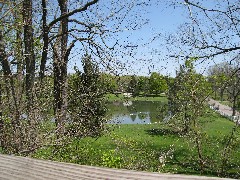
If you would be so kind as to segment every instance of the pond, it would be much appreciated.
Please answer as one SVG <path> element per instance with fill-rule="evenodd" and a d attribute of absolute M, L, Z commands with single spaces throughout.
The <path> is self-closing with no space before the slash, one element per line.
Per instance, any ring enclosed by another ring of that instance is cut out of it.
<path fill-rule="evenodd" d="M 164 105 L 163 102 L 155 101 L 126 101 L 122 102 L 118 101 L 120 102 L 114 102 L 108 103 L 107 107 L 108 107 L 107 119 L 109 119 L 108 123 L 111 124 L 145 124 L 156 123 L 160 122 L 163 119 L 159 109 Z"/>

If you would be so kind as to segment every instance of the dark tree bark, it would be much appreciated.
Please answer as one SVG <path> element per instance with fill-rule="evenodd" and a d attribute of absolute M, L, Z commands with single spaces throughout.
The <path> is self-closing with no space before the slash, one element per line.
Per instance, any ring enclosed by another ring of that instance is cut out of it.
<path fill-rule="evenodd" d="M 232 108 L 233 112 L 232 111 L 232 116 L 235 116 L 237 112 L 236 109 L 237 111 L 237 106 L 238 98 L 240 94 L 240 85 L 239 87 L 240 79 L 240 74 L 239 63 L 237 60 L 237 64 L 232 68 L 234 69 L 231 69 L 231 74 L 229 75 L 229 79 L 227 85 L 228 85 L 227 90 L 229 97 L 230 100 L 232 104 Z"/>
<path fill-rule="evenodd" d="M 43 12 L 42 16 L 42 20 L 43 24 L 42 22 L 43 38 L 43 44 L 42 55 L 40 67 L 40 79 L 42 80 L 44 76 L 45 68 L 46 63 L 47 59 L 48 50 L 49 40 L 48 34 L 49 28 L 47 24 L 47 13 L 46 0 L 42 0 L 42 12 Z"/>
<path fill-rule="evenodd" d="M 64 58 L 67 51 L 68 33 L 67 35 L 68 29 L 68 17 L 61 19 L 59 33 L 63 35 L 58 38 L 57 43 L 55 48 L 54 69 L 54 105 L 55 103 L 54 109 L 57 129 L 60 135 L 64 133 L 64 123 L 66 119 L 67 97 L 67 66 L 67 59 Z M 59 5 L 61 12 L 61 16 L 63 16 L 68 13 L 68 10 L 67 5 L 68 1 L 66 0 L 58 0 Z"/>
<path fill-rule="evenodd" d="M 98 2 L 98 0 L 94 0 L 87 3 L 81 8 L 75 10 L 70 12 L 68 12 L 68 0 L 58 0 L 58 4 L 60 8 L 61 13 L 60 17 L 54 20 L 50 23 L 48 28 L 50 28 L 56 23 L 60 21 L 60 26 L 58 34 L 59 35 L 54 46 L 54 61 L 53 65 L 54 73 L 54 108 L 56 125 L 58 133 L 58 135 L 62 135 L 64 132 L 64 125 L 66 120 L 67 106 L 67 68 L 68 58 L 76 40 L 72 42 L 68 48 L 68 29 L 69 17 L 75 14 L 76 13 L 81 12 L 87 10 L 88 7 Z"/>
<path fill-rule="evenodd" d="M 46 0 L 42 0 L 42 13 L 43 11 L 42 17 L 43 25 L 42 23 L 43 33 L 43 45 L 41 62 L 40 69 L 40 79 L 43 79 L 45 72 L 46 65 L 48 52 L 49 40 L 49 32 L 54 25 L 59 22 L 67 23 L 68 24 L 68 18 L 73 15 L 77 13 L 85 11 L 92 5 L 98 2 L 100 0 L 93 0 L 85 4 L 85 5 L 70 12 L 66 11 L 67 9 L 67 0 L 59 0 L 58 2 L 61 12 L 61 16 L 55 19 L 47 25 L 47 11 Z M 68 30 L 68 26 L 67 27 L 63 27 L 63 29 L 66 29 Z M 61 36 L 62 36 L 64 32 L 61 32 L 62 33 L 58 35 Z M 63 38 L 66 39 L 66 37 Z"/>
<path fill-rule="evenodd" d="M 232 111 L 232 116 L 235 116 L 237 111 L 236 112 L 237 107 L 237 103 L 238 97 L 240 93 L 240 89 L 238 88 L 239 84 L 235 84 L 233 88 L 232 92 L 230 92 L 230 96 L 233 96 L 231 97 L 232 99 L 232 107 L 233 113 Z"/>
<path fill-rule="evenodd" d="M 15 60 L 17 64 L 17 74 L 16 91 L 17 101 L 19 109 L 19 111 L 21 111 L 20 108 L 21 108 L 20 106 L 22 98 L 23 92 L 24 87 L 23 89 L 24 81 L 23 83 L 24 76 L 23 78 L 24 67 L 23 50 L 23 43 L 22 39 L 23 31 L 23 25 L 20 23 L 18 23 L 21 18 L 22 20 L 22 17 L 19 17 L 19 14 L 21 14 L 20 9 L 19 9 L 14 12 L 14 19 L 15 21 L 14 26 L 16 29 L 16 45 L 14 49 L 15 56 Z"/>
<path fill-rule="evenodd" d="M 235 116 L 236 114 L 236 97 L 234 97 L 233 102 L 233 107 L 232 110 L 233 108 L 232 116 Z"/>
<path fill-rule="evenodd" d="M 26 82 L 26 88 L 27 108 L 29 114 L 31 107 L 32 109 L 33 101 L 33 96 L 32 92 L 34 83 L 35 73 L 35 66 L 34 47 L 33 31 L 32 22 L 32 0 L 24 0 L 23 3 L 23 14 L 24 34 L 24 52 L 26 67 L 26 79 L 25 84 Z"/>
<path fill-rule="evenodd" d="M 2 117 L 2 104 L 3 106 L 2 99 L 2 83 L 0 80 L 0 147 L 4 147 L 3 131 L 3 127 L 4 123 Z"/>

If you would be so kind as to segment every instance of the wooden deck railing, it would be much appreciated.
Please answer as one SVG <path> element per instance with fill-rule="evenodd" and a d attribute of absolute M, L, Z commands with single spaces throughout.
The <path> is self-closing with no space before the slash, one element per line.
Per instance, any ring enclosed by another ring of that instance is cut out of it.
<path fill-rule="evenodd" d="M 70 180 L 89 179 L 93 180 L 98 179 L 107 179 L 111 180 L 124 179 L 134 179 L 138 180 L 145 179 L 143 180 L 168 179 L 176 179 L 174 180 L 191 179 L 208 180 L 221 179 L 201 176 L 196 176 L 165 174 L 145 172 L 133 171 L 131 170 L 115 169 L 98 167 L 79 165 L 68 163 L 63 163 L 36 159 L 30 158 L 5 155 L 0 154 L 0 180 L 62 180 Z"/>

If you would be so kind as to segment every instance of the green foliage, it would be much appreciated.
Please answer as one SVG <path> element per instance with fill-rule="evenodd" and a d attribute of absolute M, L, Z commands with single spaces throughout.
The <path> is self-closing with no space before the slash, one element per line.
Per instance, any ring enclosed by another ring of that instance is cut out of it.
<path fill-rule="evenodd" d="M 117 155 L 116 154 L 114 150 L 110 150 L 108 151 L 103 153 L 101 158 L 102 162 L 102 165 L 106 167 L 115 168 L 121 168 L 122 162 L 123 161 L 121 157 Z"/>
<path fill-rule="evenodd" d="M 118 90 L 118 86 L 116 81 L 116 77 L 112 75 L 104 73 L 102 73 L 100 74 L 101 84 L 101 88 L 105 90 L 106 92 L 113 93 Z"/>
<path fill-rule="evenodd" d="M 191 69 L 195 68 L 194 67 L 193 63 L 195 63 L 193 62 L 199 59 L 196 57 L 191 57 L 185 61 L 185 67 Z"/>
<path fill-rule="evenodd" d="M 169 108 L 174 118 L 170 121 L 182 132 L 187 133 L 191 128 L 192 123 L 195 123 L 196 118 L 203 116 L 205 112 L 206 106 L 205 101 L 211 91 L 210 86 L 205 77 L 195 72 L 191 63 L 191 61 L 187 61 L 185 66 L 180 66 L 180 69 L 174 81 L 169 81 L 169 89 L 168 94 Z"/>
<path fill-rule="evenodd" d="M 167 83 L 165 77 L 155 72 L 154 71 L 151 75 L 149 80 L 150 92 L 156 94 L 156 95 L 160 93 L 165 92 L 167 89 Z"/>
<path fill-rule="evenodd" d="M 138 96 L 141 94 L 147 95 L 150 93 L 157 95 L 160 93 L 165 92 L 167 89 L 167 85 L 166 81 L 167 77 L 164 77 L 164 76 L 154 72 L 151 76 L 150 78 L 145 76 L 141 76 L 131 75 L 133 76 L 128 75 L 118 76 L 114 76 L 109 74 L 103 73 L 99 76 L 101 76 L 101 87 L 106 91 L 110 93 L 115 93 L 116 91 L 123 92 L 129 92 L 133 94 L 133 96 Z"/>
<path fill-rule="evenodd" d="M 137 84 L 138 86 L 138 80 L 137 82 L 136 76 L 131 76 L 131 79 L 128 85 L 128 92 L 132 93 L 134 97 L 135 96 L 139 94 L 139 90 Z"/>
<path fill-rule="evenodd" d="M 214 99 L 224 101 L 228 100 L 227 101 L 231 102 L 230 106 L 234 109 L 232 115 L 234 116 L 236 113 L 237 106 L 240 93 L 239 83 L 240 81 L 239 66 L 240 62 L 238 57 L 236 57 L 230 64 L 226 62 L 224 63 L 215 64 L 215 65 L 210 67 L 208 71 L 209 75 L 208 79 L 211 84 L 212 88 L 214 92 Z"/>
<path fill-rule="evenodd" d="M 0 139 L 1 145 L 1 151 L 3 151 L 5 153 L 10 153 L 15 151 L 15 143 L 11 141 L 13 141 L 13 133 L 12 133 L 14 130 L 11 124 L 12 124 L 12 122 L 11 118 L 7 118 L 6 116 L 1 116 L 1 130 L 0 128 L 1 134 L 0 133 L 1 137 L 1 141 Z"/>
<path fill-rule="evenodd" d="M 229 64 L 225 62 L 223 63 L 216 64 L 208 68 L 208 79 L 211 84 L 213 92 L 214 92 L 214 98 L 223 101 L 224 99 L 224 92 L 226 92 L 228 88 L 227 88 L 231 83 L 232 85 L 231 80 L 233 79 L 232 75 L 234 72 L 235 71 L 233 67 Z"/>
<path fill-rule="evenodd" d="M 176 128 L 185 136 L 189 138 L 189 148 L 193 151 L 192 159 L 197 162 L 196 168 L 202 173 L 209 170 L 209 169 L 213 169 L 221 175 L 226 175 L 225 173 L 229 168 L 229 164 L 228 160 L 233 154 L 234 145 L 240 141 L 235 138 L 236 134 L 240 135 L 236 132 L 237 127 L 232 126 L 232 131 L 229 132 L 230 128 L 226 137 L 226 142 L 222 136 L 220 141 L 216 141 L 219 154 L 217 156 L 218 160 L 214 159 L 214 152 L 212 150 L 215 145 L 214 140 L 208 134 L 206 130 L 207 121 L 202 121 L 200 117 L 204 117 L 207 112 L 207 98 L 211 92 L 211 86 L 209 82 L 203 76 L 198 74 L 194 71 L 193 66 L 190 61 L 185 63 L 185 66 L 180 66 L 180 70 L 177 75 L 174 82 L 170 86 L 168 97 L 169 103 L 169 107 L 173 115 L 169 123 L 173 125 Z M 211 167 L 208 165 L 211 164 Z"/>
<path fill-rule="evenodd" d="M 145 93 L 143 94 L 148 94 L 149 90 L 149 78 L 144 76 L 140 76 L 138 79 L 138 85 L 137 83 L 138 89 L 139 91 Z"/>
<path fill-rule="evenodd" d="M 84 72 L 82 73 L 76 69 L 76 73 L 69 79 L 69 100 L 70 118 L 70 122 L 68 128 L 68 132 L 70 135 L 83 136 L 95 136 L 99 135 L 103 129 L 104 121 L 104 117 L 106 110 L 103 96 L 106 92 L 101 87 L 100 81 L 100 77 L 97 66 L 93 64 L 92 60 L 90 56 L 86 55 L 82 60 L 83 62 L 83 66 Z"/>
<path fill-rule="evenodd" d="M 192 174 L 200 174 L 200 169 L 198 163 L 198 158 L 195 144 L 190 136 L 182 136 L 175 131 L 175 129 L 162 124 L 152 124 L 142 125 L 137 124 L 133 125 L 125 125 L 109 126 L 110 132 L 102 136 L 97 139 L 88 137 L 81 139 L 74 139 L 63 147 L 52 146 L 46 147 L 39 150 L 34 154 L 34 157 L 60 161 L 69 162 L 87 165 L 114 167 L 128 169 L 142 170 L 147 171 Z M 198 121 L 204 124 L 205 141 L 202 143 L 203 147 L 203 152 L 207 159 L 205 163 L 206 168 L 202 173 L 202 175 L 231 177 L 234 178 L 240 178 L 239 167 L 238 167 L 240 163 L 239 158 L 240 153 L 239 132 L 236 132 L 235 137 L 239 139 L 233 144 L 232 153 L 228 159 L 224 174 L 220 174 L 222 151 L 225 143 L 227 142 L 229 134 L 234 126 L 234 123 L 209 110 L 204 116 L 198 119 Z"/>

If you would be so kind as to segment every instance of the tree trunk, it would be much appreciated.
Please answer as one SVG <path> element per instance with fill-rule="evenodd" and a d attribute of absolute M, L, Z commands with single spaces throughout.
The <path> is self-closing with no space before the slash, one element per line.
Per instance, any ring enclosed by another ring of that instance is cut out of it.
<path fill-rule="evenodd" d="M 22 37 L 21 39 L 22 35 L 21 29 L 22 30 L 21 26 L 20 26 L 16 24 L 17 29 L 16 40 L 16 46 L 15 51 L 16 55 L 17 67 L 17 81 L 16 86 L 17 84 L 16 91 L 17 100 L 19 111 L 22 111 L 19 109 L 21 109 L 20 105 L 22 100 L 23 88 L 24 83 L 23 80 L 24 79 L 23 76 L 24 63 L 23 58 L 23 54 Z M 15 18 L 17 18 L 17 14 L 16 13 Z"/>
<path fill-rule="evenodd" d="M 217 97 L 217 92 L 215 90 L 215 96 L 214 98 L 216 101 Z"/>
<path fill-rule="evenodd" d="M 0 147 L 4 147 L 4 140 L 3 136 L 4 136 L 3 132 L 3 128 L 4 124 L 2 117 L 2 83 L 0 80 Z"/>
<path fill-rule="evenodd" d="M 64 132 L 64 125 L 66 120 L 67 102 L 67 64 L 68 58 L 65 57 L 67 51 L 68 33 L 67 35 L 68 29 L 68 18 L 65 18 L 61 20 L 60 27 L 60 31 L 59 33 L 63 35 L 56 41 L 60 41 L 56 44 L 55 53 L 54 64 L 54 99 L 55 103 L 54 104 L 54 108 L 56 123 L 58 134 L 58 135 L 62 135 Z M 61 16 L 65 15 L 68 11 L 67 6 L 67 0 L 58 0 L 61 12 Z M 60 52 L 57 51 L 60 50 Z"/>
<path fill-rule="evenodd" d="M 220 101 L 223 101 L 224 89 L 221 89 L 220 92 Z"/>
<path fill-rule="evenodd" d="M 49 29 L 47 23 L 47 13 L 46 0 L 42 0 L 42 13 L 43 11 L 42 18 L 43 23 L 42 21 L 43 35 L 43 44 L 42 55 L 40 67 L 40 81 L 41 79 L 41 82 L 44 77 L 46 63 L 47 59 L 49 39 L 48 34 Z"/>
<path fill-rule="evenodd" d="M 26 82 L 25 80 L 26 88 L 27 108 L 27 115 L 30 112 L 33 105 L 33 94 L 32 92 L 34 83 L 35 73 L 35 66 L 34 47 L 33 33 L 32 20 L 32 0 L 24 0 L 23 3 L 23 14 L 24 34 L 24 45 L 25 49 L 24 52 L 26 67 Z"/>
<path fill-rule="evenodd" d="M 233 96 L 233 103 L 232 107 L 233 113 L 232 111 L 232 116 L 235 116 L 236 114 L 236 108 L 237 96 Z"/>

